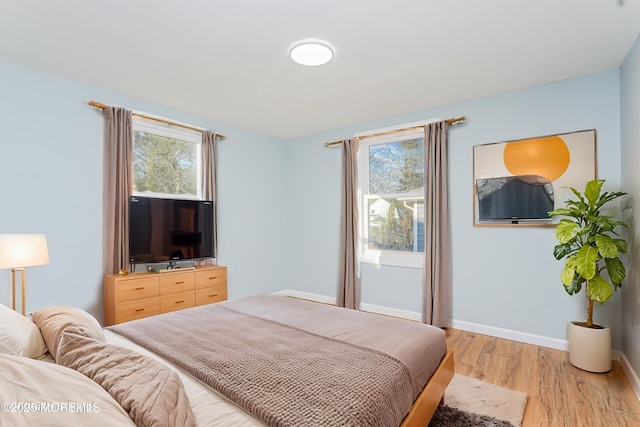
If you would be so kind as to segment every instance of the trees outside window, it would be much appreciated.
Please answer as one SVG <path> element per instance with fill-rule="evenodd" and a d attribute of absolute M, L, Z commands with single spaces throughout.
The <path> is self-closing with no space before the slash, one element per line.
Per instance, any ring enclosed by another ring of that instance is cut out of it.
<path fill-rule="evenodd" d="M 134 121 L 133 156 L 133 194 L 150 197 L 201 199 L 201 173 L 200 169 L 201 149 L 201 133 L 144 121 Z"/>
<path fill-rule="evenodd" d="M 362 177 L 360 185 L 363 196 L 362 228 L 363 242 L 363 262 L 374 260 L 378 263 L 394 265 L 421 266 L 422 259 L 415 256 L 424 251 L 424 140 L 422 131 L 413 131 L 395 135 L 367 139 L 361 144 L 360 159 Z"/>

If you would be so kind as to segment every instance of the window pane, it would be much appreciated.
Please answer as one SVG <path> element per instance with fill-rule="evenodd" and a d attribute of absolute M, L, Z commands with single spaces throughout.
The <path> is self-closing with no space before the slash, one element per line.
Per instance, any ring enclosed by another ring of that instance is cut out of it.
<path fill-rule="evenodd" d="M 153 193 L 197 196 L 198 192 L 197 185 L 197 178 L 198 144 L 172 138 L 136 131 L 134 135 L 133 161 L 134 189 L 135 193 Z"/>
<path fill-rule="evenodd" d="M 422 138 L 369 146 L 369 190 L 370 194 L 402 193 L 420 189 L 424 187 L 424 178 L 423 161 L 424 143 Z"/>
<path fill-rule="evenodd" d="M 424 201 L 423 138 L 413 139 L 369 146 L 369 187 L 367 224 L 368 248 L 373 249 L 412 252 L 424 252 Z"/>
<path fill-rule="evenodd" d="M 369 199 L 368 208 L 368 249 L 416 252 L 424 252 L 424 200 L 405 200 L 380 198 L 378 199 Z"/>

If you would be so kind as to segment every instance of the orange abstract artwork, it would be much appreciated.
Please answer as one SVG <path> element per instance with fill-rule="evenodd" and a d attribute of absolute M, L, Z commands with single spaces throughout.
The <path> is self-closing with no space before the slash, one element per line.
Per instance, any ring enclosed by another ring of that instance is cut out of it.
<path fill-rule="evenodd" d="M 502 142 L 482 144 L 473 146 L 474 208 L 474 225 L 554 225 L 547 213 L 563 205 L 563 201 L 572 196 L 571 188 L 583 188 L 586 182 L 596 178 L 596 129 L 588 129 L 571 132 Z"/>
<path fill-rule="evenodd" d="M 553 182 L 563 175 L 568 168 L 570 163 L 570 151 L 563 139 L 559 136 L 530 139 L 507 143 L 504 149 L 503 157 L 505 166 L 510 173 L 515 176 L 522 175 L 539 175 L 544 177 Z"/>

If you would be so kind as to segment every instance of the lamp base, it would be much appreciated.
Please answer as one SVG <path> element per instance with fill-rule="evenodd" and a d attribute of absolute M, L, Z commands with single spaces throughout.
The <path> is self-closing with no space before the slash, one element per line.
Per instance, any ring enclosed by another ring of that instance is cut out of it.
<path fill-rule="evenodd" d="M 26 315 L 26 308 L 25 297 L 26 293 L 25 278 L 25 268 L 20 267 L 20 268 L 11 268 L 12 280 L 12 309 L 16 312 L 16 291 L 15 280 L 16 272 L 19 271 L 21 272 L 21 294 L 22 316 Z"/>

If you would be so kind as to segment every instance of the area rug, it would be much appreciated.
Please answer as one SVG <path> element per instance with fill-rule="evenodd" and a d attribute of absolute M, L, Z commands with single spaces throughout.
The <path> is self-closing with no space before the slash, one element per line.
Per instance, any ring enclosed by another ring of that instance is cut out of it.
<path fill-rule="evenodd" d="M 528 394 L 491 384 L 472 378 L 456 374 L 446 390 L 445 395 L 445 405 L 438 408 L 428 427 L 506 427 L 510 426 L 517 427 L 521 426 Z"/>

